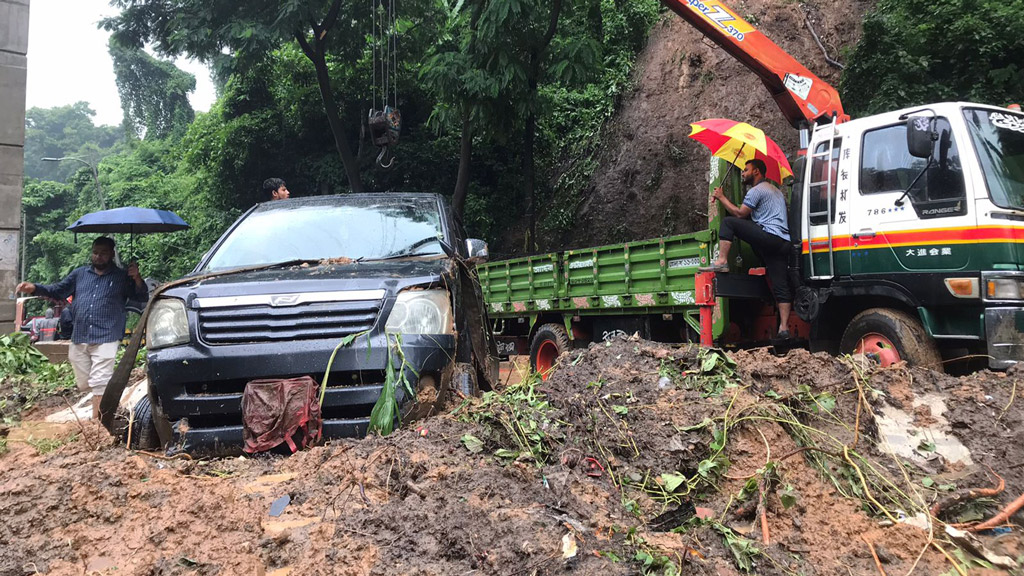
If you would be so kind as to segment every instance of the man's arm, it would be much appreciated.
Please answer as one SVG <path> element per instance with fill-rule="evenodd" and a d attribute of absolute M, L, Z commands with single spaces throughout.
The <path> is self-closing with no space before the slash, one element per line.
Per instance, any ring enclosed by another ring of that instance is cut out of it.
<path fill-rule="evenodd" d="M 723 206 L 729 214 L 735 217 L 744 219 L 750 217 L 752 210 L 749 205 L 743 204 L 738 207 L 729 200 L 725 195 L 722 187 L 717 187 L 714 191 L 713 198 L 722 203 Z"/>
<path fill-rule="evenodd" d="M 78 269 L 76 269 L 63 279 L 57 283 L 53 284 L 37 284 L 26 282 L 22 282 L 17 286 L 16 291 L 27 294 L 32 294 L 40 296 L 46 296 L 58 300 L 65 299 L 75 292 Z"/>
<path fill-rule="evenodd" d="M 127 274 L 129 278 L 129 292 L 128 299 L 140 301 L 144 302 L 148 300 L 148 287 L 139 273 L 137 263 L 131 262 L 127 269 Z"/>

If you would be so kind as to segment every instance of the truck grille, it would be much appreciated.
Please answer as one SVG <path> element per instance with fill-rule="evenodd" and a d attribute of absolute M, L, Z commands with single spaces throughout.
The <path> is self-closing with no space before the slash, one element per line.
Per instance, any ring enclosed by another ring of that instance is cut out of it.
<path fill-rule="evenodd" d="M 381 300 L 362 300 L 338 302 L 317 302 L 285 307 L 262 305 L 211 308 L 198 310 L 198 326 L 200 338 L 210 344 L 230 344 L 290 340 L 337 338 L 367 330 L 373 326 L 380 313 Z"/>

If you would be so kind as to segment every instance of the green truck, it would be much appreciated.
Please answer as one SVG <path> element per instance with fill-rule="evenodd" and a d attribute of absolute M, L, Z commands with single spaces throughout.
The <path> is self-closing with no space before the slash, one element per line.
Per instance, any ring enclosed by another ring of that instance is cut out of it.
<path fill-rule="evenodd" d="M 660 0 L 669 8 L 755 73 L 801 138 L 793 169 L 788 220 L 792 246 L 788 275 L 796 295 L 788 345 L 802 345 L 835 353 L 868 353 L 886 364 L 901 361 L 940 368 L 965 357 L 969 367 L 1005 369 L 1024 361 L 1024 115 L 1018 105 L 1003 107 L 962 102 L 944 102 L 851 119 L 844 111 L 837 91 L 783 51 L 720 0 Z M 763 273 L 750 248 L 735 242 L 728 257 L 729 274 L 696 272 L 718 254 L 719 207 L 710 204 L 708 229 L 684 235 L 493 262 L 480 268 L 480 279 L 502 353 L 530 353 L 532 367 L 546 373 L 561 351 L 622 333 L 668 342 L 699 341 L 702 345 L 745 346 L 773 343 L 776 310 Z M 710 188 L 722 183 L 736 204 L 742 200 L 736 177 L 725 178 L 724 160 L 711 163 Z"/>
<path fill-rule="evenodd" d="M 775 312 L 762 268 L 757 267 L 756 257 L 746 244 L 738 249 L 734 262 L 745 263 L 742 274 L 717 275 L 697 272 L 698 267 L 709 264 L 716 243 L 719 215 L 714 211 L 707 230 L 683 235 L 524 257 L 481 265 L 478 270 L 500 355 L 529 354 L 533 368 L 546 375 L 559 355 L 568 349 L 620 335 L 639 333 L 643 337 L 666 342 L 699 342 L 704 332 L 704 343 L 771 343 L 775 328 Z M 724 184 L 737 204 L 743 199 L 736 170 L 727 179 L 715 177 L 710 187 Z M 712 174 L 727 174 L 726 161 L 713 159 Z M 795 320 L 793 332 L 806 338 L 809 334 L 808 324 Z"/>
<path fill-rule="evenodd" d="M 971 368 L 1006 369 L 1024 360 L 1024 114 L 1007 108 L 957 102 L 897 111 L 842 123 L 818 124 L 806 134 L 806 152 L 794 164 L 795 180 L 786 188 L 790 196 L 789 225 L 793 243 L 788 275 L 796 291 L 790 344 L 837 353 L 873 353 L 885 365 L 904 360 L 912 364 L 949 368 L 959 358 Z M 763 272 L 749 246 L 734 243 L 729 274 L 697 273 L 717 253 L 718 205 L 710 204 L 709 229 L 690 234 L 492 262 L 480 268 L 480 278 L 502 354 L 530 352 L 532 367 L 545 372 L 562 351 L 623 332 L 665 342 L 699 341 L 702 345 L 751 346 L 773 343 L 776 312 Z M 737 205 L 743 197 L 735 173 L 724 183 L 725 161 L 713 159 L 709 187 L 723 185 Z"/>

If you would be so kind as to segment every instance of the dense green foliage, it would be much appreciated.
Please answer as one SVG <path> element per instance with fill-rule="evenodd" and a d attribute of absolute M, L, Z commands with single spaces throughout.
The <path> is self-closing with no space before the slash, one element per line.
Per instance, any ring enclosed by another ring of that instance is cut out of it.
<path fill-rule="evenodd" d="M 962 100 L 1000 105 L 1024 101 L 1024 34 L 1024 0 L 881 0 L 864 22 L 862 39 L 850 56 L 841 85 L 845 109 L 855 115 L 865 115 L 933 102 Z"/>
<path fill-rule="evenodd" d="M 24 171 L 26 177 L 54 181 L 63 181 L 80 170 L 86 170 L 83 164 L 74 161 L 54 162 L 43 161 L 44 158 L 78 157 L 95 166 L 102 158 L 111 153 L 123 139 L 123 133 L 120 127 L 93 125 L 95 113 L 85 101 L 74 104 L 47 109 L 31 108 L 26 113 L 26 133 L 24 153 L 25 162 Z"/>
<path fill-rule="evenodd" d="M 516 235 L 498 235 L 523 219 L 527 194 L 523 185 L 525 117 L 534 113 L 538 222 L 556 231 L 571 222 L 572 205 L 593 166 L 590 159 L 601 128 L 627 85 L 633 61 L 658 13 L 657 1 L 565 0 L 554 33 L 538 61 L 530 59 L 540 35 L 552 29 L 544 3 L 536 3 L 537 21 L 516 25 L 514 43 L 507 42 L 507 30 L 527 5 L 509 0 L 402 3 L 384 33 L 373 33 L 366 5 L 342 3 L 337 24 L 325 32 L 325 59 L 335 104 L 363 184 L 369 191 L 412 190 L 452 194 L 459 178 L 463 111 L 471 112 L 471 152 L 466 175 L 465 224 L 470 234 L 490 240 L 494 253 L 508 252 Z M 121 255 L 140 259 L 143 275 L 165 280 L 187 273 L 233 219 L 261 198 L 259 185 L 269 176 L 285 178 L 294 196 L 349 192 L 350 186 L 328 119 L 316 64 L 296 38 L 336 2 L 274 4 L 269 14 L 237 4 L 190 5 L 207 25 L 224 16 L 219 28 L 187 30 L 181 16 L 163 10 L 174 3 L 132 2 L 133 11 L 120 20 L 111 49 L 126 118 L 125 128 L 94 127 L 87 105 L 29 112 L 26 158 L 72 155 L 93 145 L 96 153 L 84 159 L 97 168 L 106 207 L 134 205 L 174 210 L 193 226 L 185 232 L 137 237 L 129 255 L 127 235 L 117 235 Z M 76 162 L 44 163 L 41 168 L 61 167 L 61 172 L 28 171 L 24 205 L 27 223 L 27 279 L 50 283 L 86 261 L 90 237 L 77 242 L 64 228 L 81 215 L 100 208 L 100 198 L 89 169 Z M 375 162 L 378 151 L 365 137 L 366 110 L 382 107 L 381 45 L 394 38 L 401 40 L 388 71 L 390 102 L 400 106 L 404 123 L 393 166 L 385 170 Z M 154 40 L 158 53 L 199 55 L 216 64 L 221 95 L 210 111 L 194 117 L 184 98 L 195 82 L 191 76 L 133 47 L 146 39 Z M 537 82 L 531 96 L 531 73 Z"/>

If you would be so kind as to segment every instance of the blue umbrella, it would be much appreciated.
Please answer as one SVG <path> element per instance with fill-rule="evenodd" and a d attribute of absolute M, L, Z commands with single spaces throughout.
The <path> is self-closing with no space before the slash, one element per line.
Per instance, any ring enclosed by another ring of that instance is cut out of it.
<path fill-rule="evenodd" d="M 131 233 L 129 253 L 133 242 L 134 234 L 139 234 L 161 232 L 170 232 L 187 229 L 191 227 L 181 217 L 170 211 L 136 207 L 123 207 L 86 214 L 66 229 L 78 233 Z"/>
<path fill-rule="evenodd" d="M 66 229 L 78 233 L 113 233 L 117 232 L 134 234 L 139 233 L 169 232 L 186 229 L 190 227 L 181 217 L 170 211 L 136 207 L 123 207 L 86 214 Z"/>

